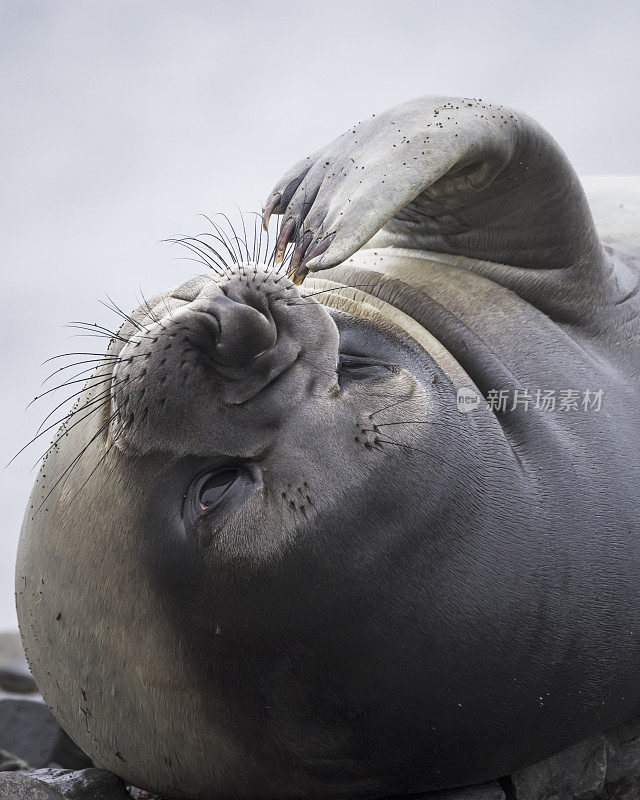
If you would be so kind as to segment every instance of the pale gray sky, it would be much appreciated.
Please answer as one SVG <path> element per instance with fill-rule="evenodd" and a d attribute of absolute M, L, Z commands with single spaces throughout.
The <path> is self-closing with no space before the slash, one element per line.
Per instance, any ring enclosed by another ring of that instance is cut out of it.
<path fill-rule="evenodd" d="M 194 270 L 158 240 L 203 229 L 197 213 L 256 209 L 283 169 L 360 119 L 410 97 L 425 93 L 476 96 L 516 106 L 540 120 L 557 138 L 581 173 L 639 173 L 640 7 L 637 2 L 459 1 L 406 0 L 261 2 L 94 0 L 42 2 L 0 0 L 0 213 L 2 237 L 4 300 L 0 320 L 3 361 L 1 403 L 2 465 L 27 441 L 54 402 L 24 412 L 46 374 L 41 361 L 87 340 L 70 339 L 64 323 L 78 318 L 113 325 L 114 319 L 98 302 L 108 292 L 120 303 L 132 308 L 140 285 L 146 294 L 184 281 Z M 14 626 L 13 565 L 20 524 L 41 445 L 1 472 L 0 629 Z"/>

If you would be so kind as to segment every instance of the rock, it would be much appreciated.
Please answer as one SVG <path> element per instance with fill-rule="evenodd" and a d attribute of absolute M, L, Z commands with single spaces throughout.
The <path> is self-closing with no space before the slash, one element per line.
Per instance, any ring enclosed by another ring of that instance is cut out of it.
<path fill-rule="evenodd" d="M 595 800 L 601 796 L 604 788 L 607 762 L 605 743 L 602 737 L 594 737 L 564 750 L 550 758 L 515 773 L 511 777 L 517 800 L 541 800 L 554 797 L 558 800 Z"/>
<path fill-rule="evenodd" d="M 53 755 L 58 739 L 60 728 L 50 711 L 40 699 L 31 697 L 27 698 L 4 694 L 0 696 L 0 747 L 16 754 L 35 768 L 45 767 L 49 762 L 54 760 Z"/>
<path fill-rule="evenodd" d="M 0 772 L 3 771 L 25 770 L 29 768 L 29 766 L 26 762 L 8 751 L 0 749 Z"/>
<path fill-rule="evenodd" d="M 163 800 L 162 798 L 156 795 L 146 791 L 138 789 L 132 786 L 128 786 L 127 788 L 130 794 L 131 800 Z"/>
<path fill-rule="evenodd" d="M 6 631 L 0 633 L 0 665 L 6 661 L 11 661 L 25 658 L 20 635 L 18 631 Z"/>
<path fill-rule="evenodd" d="M 51 761 L 46 764 L 49 768 L 52 762 L 61 767 L 66 769 L 79 770 L 83 770 L 94 766 L 91 759 L 66 733 L 63 729 L 59 728 L 59 732 L 58 739 L 53 751 Z"/>
<path fill-rule="evenodd" d="M 80 771 L 44 769 L 26 773 L 22 772 L 8 772 L 0 773 L 0 799 L 5 800 L 131 800 L 124 784 L 116 775 L 100 769 L 93 768 Z"/>
<path fill-rule="evenodd" d="M 26 662 L 17 661 L 6 664 L 0 665 L 0 689 L 7 692 L 23 694 L 36 693 L 38 690 L 37 686 L 27 667 Z"/>
<path fill-rule="evenodd" d="M 455 789 L 445 790 L 414 796 L 410 800 L 505 800 L 505 795 L 501 787 L 498 782 L 494 781 L 486 783 Z"/>
<path fill-rule="evenodd" d="M 23 651 L 19 633 L 0 633 L 0 690 L 15 693 L 34 693 L 38 691 L 37 686 L 29 670 Z"/>
<path fill-rule="evenodd" d="M 8 694 L 0 694 L 0 748 L 9 751 L 25 761 L 33 768 L 43 768 L 54 762 L 68 769 L 81 769 L 93 766 L 88 756 L 78 748 L 60 727 L 52 714 L 39 696 L 20 696 Z"/>
<path fill-rule="evenodd" d="M 629 781 L 625 779 L 618 782 L 606 784 L 601 800 L 640 800 L 640 787 L 636 781 Z"/>
<path fill-rule="evenodd" d="M 607 765 L 604 791 L 602 800 L 640 800 L 640 720 L 635 720 L 627 724 L 604 734 L 604 738 L 607 756 Z"/>
<path fill-rule="evenodd" d="M 640 787 L 640 720 L 635 720 L 625 725 L 610 731 L 604 734 L 607 757 L 606 784 L 617 783 L 622 780 L 634 780 Z"/>
<path fill-rule="evenodd" d="M 622 726 L 568 748 L 546 760 L 513 774 L 511 778 L 516 800 L 596 800 L 640 800 L 640 720 L 635 720 Z"/>

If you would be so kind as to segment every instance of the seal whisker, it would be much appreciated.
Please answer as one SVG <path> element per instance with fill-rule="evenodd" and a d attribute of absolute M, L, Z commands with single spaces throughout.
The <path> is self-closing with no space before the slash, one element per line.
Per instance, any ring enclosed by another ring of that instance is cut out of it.
<path fill-rule="evenodd" d="M 207 215 L 203 215 L 212 226 L 227 243 L 227 249 L 231 256 L 232 263 L 235 264 L 242 260 L 242 253 L 238 254 L 235 249 L 233 241 L 224 228 L 216 223 L 212 218 Z M 218 211 L 218 214 L 214 214 L 213 216 L 220 215 L 224 216 L 230 228 L 235 236 L 235 232 L 227 216 Z M 214 234 L 208 234 L 212 236 Z"/>
<path fill-rule="evenodd" d="M 409 451 L 422 453 L 427 455 L 431 458 L 436 458 L 442 463 L 455 468 L 456 464 L 448 459 L 441 453 L 425 450 L 406 443 L 402 443 L 395 441 L 376 437 L 374 444 L 385 444 L 395 446 Z"/>
<path fill-rule="evenodd" d="M 96 324 L 77 321 L 73 321 L 67 324 L 63 327 L 85 331 L 94 335 L 100 335 L 126 343 L 128 340 L 122 337 L 117 333 Z"/>
<path fill-rule="evenodd" d="M 244 244 L 246 253 L 246 257 L 247 263 L 251 261 L 250 253 L 249 253 L 247 233 L 243 213 L 238 205 L 236 203 L 236 207 L 239 213 L 244 235 Z"/>
<path fill-rule="evenodd" d="M 200 244 L 213 252 L 215 249 L 193 237 L 184 237 L 179 239 L 168 239 L 164 241 L 174 244 L 178 244 L 186 248 L 201 257 L 198 261 L 208 268 L 212 270 L 222 277 L 227 272 L 221 272 L 219 265 L 211 256 L 204 252 L 192 242 L 196 241 Z"/>
<path fill-rule="evenodd" d="M 219 242 L 227 251 L 231 259 L 231 264 L 235 264 L 237 262 L 236 255 L 231 246 L 231 242 L 226 235 L 221 229 L 211 218 L 206 215 L 202 215 L 213 227 L 217 233 L 206 232 L 200 235 L 212 238 Z M 228 263 L 216 249 L 215 251 L 224 264 L 225 270 L 228 274 L 231 274 Z"/>
<path fill-rule="evenodd" d="M 43 435 L 57 426 L 66 421 L 74 420 L 73 424 L 67 428 L 65 432 L 72 430 L 78 424 L 99 409 L 93 407 L 90 412 L 79 419 L 75 420 L 76 416 L 97 403 L 105 400 L 111 397 L 112 391 L 115 387 L 128 380 L 131 380 L 127 376 L 111 384 L 107 390 L 96 398 L 88 400 L 77 408 L 72 410 L 63 417 L 57 420 L 42 430 L 40 429 L 46 420 L 44 420 L 35 436 L 21 448 L 16 453 L 6 465 L 8 466 L 23 452 Z M 36 461 L 36 465 L 47 455 L 57 442 L 57 437 L 44 454 Z M 63 402 L 67 402 L 72 399 L 76 395 L 73 395 Z M 138 380 L 140 376 L 132 379 L 132 382 Z M 95 386 L 102 385 L 104 381 L 101 382 Z M 89 387 L 89 390 L 96 387 Z"/>
<path fill-rule="evenodd" d="M 71 419 L 75 414 L 93 404 L 99 399 L 103 399 L 117 386 L 127 379 L 123 378 L 118 381 L 107 389 L 106 393 L 97 398 L 93 398 L 83 405 L 76 409 L 69 412 L 68 417 L 64 417 L 56 423 L 53 423 L 54 426 L 67 419 Z M 74 393 L 57 405 L 45 418 L 37 429 L 36 433 L 39 433 L 45 423 L 57 410 L 75 397 L 77 397 L 77 393 Z M 100 383 L 88 388 L 95 388 L 105 382 L 103 381 Z"/>
<path fill-rule="evenodd" d="M 21 448 L 15 454 L 6 465 L 7 467 L 24 451 L 46 433 L 62 423 L 69 417 L 70 418 L 75 413 L 76 415 L 79 411 L 84 410 L 85 406 L 83 406 L 78 409 L 65 416 L 53 423 L 43 430 L 38 433 Z M 36 462 L 35 466 L 44 458 L 45 452 Z M 53 442 L 46 452 L 48 452 L 54 444 Z M 86 404 L 90 405 L 91 403 Z"/>
<path fill-rule="evenodd" d="M 303 300 L 287 303 L 288 306 L 303 305 L 308 305 L 304 301 L 305 298 L 309 298 L 318 295 L 329 292 L 337 292 L 345 289 L 362 288 L 367 288 L 378 284 L 354 284 L 334 287 L 303 294 L 302 296 Z"/>
<path fill-rule="evenodd" d="M 263 229 L 265 236 L 265 243 L 264 258 L 261 250 L 260 257 L 262 261 L 263 259 L 267 267 L 267 261 L 270 250 L 270 237 L 269 226 L 265 230 L 264 226 L 261 226 L 261 231 L 260 236 L 262 242 L 262 235 Z"/>
<path fill-rule="evenodd" d="M 63 327 L 78 327 L 82 326 L 82 329 L 93 330 L 100 330 L 112 338 L 118 338 L 125 342 L 126 340 L 119 336 L 119 333 L 97 323 L 91 323 L 83 321 L 75 321 L 75 320 L 68 323 Z"/>
<path fill-rule="evenodd" d="M 100 466 L 104 464 L 109 454 L 120 438 L 124 430 L 124 426 L 113 438 L 102 456 L 98 460 L 96 464 L 83 483 L 74 494 L 70 500 L 68 504 L 72 504 L 84 488 Z M 105 486 L 110 476 L 107 476 L 103 485 L 100 490 Z"/>
<path fill-rule="evenodd" d="M 257 237 L 256 218 L 254 215 L 253 228 L 252 251 L 252 260 L 254 264 L 254 277 L 257 273 L 257 262 L 258 260 L 256 251 L 257 247 Z"/>
<path fill-rule="evenodd" d="M 277 273 L 280 271 L 276 269 L 275 258 L 278 240 L 280 231 L 281 217 L 276 217 L 275 234 L 275 245 L 271 250 L 267 252 L 266 261 L 266 266 L 271 269 L 269 271 Z M 267 232 L 268 235 L 268 229 Z"/>
<path fill-rule="evenodd" d="M 70 473 L 80 460 L 93 442 L 108 428 L 119 412 L 115 411 L 90 439 L 89 441 L 61 474 L 55 482 L 40 504 L 36 512 L 38 513 L 60 482 L 65 478 L 65 483 Z"/>
<path fill-rule="evenodd" d="M 261 225 L 262 215 L 258 212 L 246 212 L 253 215 L 254 215 L 254 250 L 253 259 L 256 269 L 263 259 L 263 252 L 268 253 L 268 231 L 265 232 L 262 223 Z M 263 234 L 265 234 L 267 241 L 267 248 L 263 251 Z"/>
<path fill-rule="evenodd" d="M 388 410 L 406 402 L 417 402 L 420 398 L 412 397 L 408 397 L 410 398 L 405 398 L 395 402 L 391 404 L 369 414 L 369 418 L 371 418 L 377 414 L 381 413 L 386 410 Z"/>
<path fill-rule="evenodd" d="M 197 239 L 197 241 L 209 250 L 216 255 L 218 265 L 220 269 L 219 275 L 228 279 L 232 277 L 233 273 L 230 266 L 219 250 L 207 242 L 202 241 L 202 239 Z M 215 235 L 207 232 L 205 232 L 199 235 L 203 237 L 208 237 L 220 242 L 224 245 L 225 243 Z"/>
<path fill-rule="evenodd" d="M 89 372 L 95 369 L 94 367 L 87 367 L 87 368 L 75 373 L 74 378 L 78 377 L 84 373 Z M 84 378 L 83 380 L 88 381 L 93 380 L 93 378 L 89 376 Z M 69 400 L 77 396 L 77 393 L 69 396 Z M 64 399 L 56 408 L 58 408 L 66 402 Z M 95 376 L 98 377 L 100 376 Z"/>
<path fill-rule="evenodd" d="M 448 423 L 443 420 L 401 420 L 403 421 L 381 422 L 376 422 L 373 431 L 376 428 L 390 426 L 412 424 L 441 425 L 448 427 Z"/>
<path fill-rule="evenodd" d="M 241 263 L 243 259 L 242 251 L 240 247 L 240 238 L 236 232 L 235 228 L 233 224 L 225 212 L 217 212 L 212 216 L 222 216 L 225 220 L 230 230 L 233 235 L 235 243 L 238 247 L 238 254 L 239 256 L 236 263 Z"/>
<path fill-rule="evenodd" d="M 72 362 L 56 369 L 42 381 L 41 386 L 42 386 L 49 380 L 62 371 L 86 364 L 92 364 L 93 366 L 88 367 L 86 371 L 95 369 L 99 363 L 106 361 L 107 364 L 114 365 L 118 363 L 122 363 L 130 358 L 137 358 L 145 356 L 147 354 L 140 354 L 125 358 L 121 358 L 120 356 L 109 356 L 109 354 L 105 354 L 104 357 Z"/>
<path fill-rule="evenodd" d="M 70 377 L 71 380 L 78 378 L 83 375 L 85 375 L 84 381 L 92 379 L 91 377 L 86 375 L 86 373 L 93 373 L 98 368 L 96 364 L 92 362 L 92 365 L 88 367 L 84 368 L 71 376 Z M 78 366 L 81 364 L 78 363 L 67 366 L 73 367 Z M 55 372 L 59 372 L 65 368 L 60 368 L 62 369 Z M 109 366 L 113 366 L 113 364 L 109 363 Z M 51 377 L 57 373 L 53 373 Z M 59 385 L 63 386 L 64 384 Z"/>
<path fill-rule="evenodd" d="M 397 442 L 392 440 L 377 438 L 375 443 L 380 443 L 392 445 L 402 448 L 417 452 L 425 453 L 429 455 L 433 455 L 430 453 L 422 449 L 409 444 Z"/>
<path fill-rule="evenodd" d="M 108 294 L 106 295 L 111 306 L 108 304 L 100 301 L 105 307 L 109 308 L 124 319 L 126 321 L 127 321 L 135 327 L 141 332 L 148 333 L 148 330 L 142 326 L 132 317 L 120 309 L 112 298 Z"/>
<path fill-rule="evenodd" d="M 145 307 L 149 315 L 155 323 L 159 325 L 163 329 L 161 330 L 166 330 L 165 326 L 162 323 L 161 319 L 153 310 L 144 294 L 140 284 L 139 290 Z"/>
<path fill-rule="evenodd" d="M 39 432 L 16 453 L 7 465 L 11 464 L 13 460 L 38 439 L 46 433 L 66 421 L 74 420 L 73 424 L 66 429 L 67 432 L 74 428 L 77 424 L 85 419 L 98 409 L 92 407 L 91 411 L 80 419 L 76 420 L 75 417 L 91 406 L 111 398 L 111 393 L 113 388 L 123 382 L 127 382 L 125 377 L 115 384 L 111 386 L 102 394 L 97 397 L 90 400 L 71 411 L 63 417 L 57 420 Z M 36 465 L 46 456 L 55 445 L 58 439 L 56 439 L 40 458 L 36 461 Z M 72 399 L 73 396 L 66 401 Z"/>
<path fill-rule="evenodd" d="M 69 380 L 50 388 L 33 398 L 25 408 L 28 408 L 35 402 L 45 396 L 60 389 L 79 383 L 87 384 L 88 380 L 92 380 L 94 379 L 80 378 L 79 379 Z M 112 378 L 111 372 L 107 375 L 95 377 L 96 383 L 86 387 L 87 390 L 99 385 Z"/>
<path fill-rule="evenodd" d="M 86 329 L 80 329 L 87 331 L 84 333 L 72 334 L 67 338 L 98 338 L 105 339 L 109 340 L 115 338 L 109 336 L 109 334 L 100 331 L 96 331 L 90 332 Z M 78 327 L 76 326 L 64 326 L 67 327 Z"/>
<path fill-rule="evenodd" d="M 59 438 L 66 435 L 77 425 L 90 416 L 106 407 L 113 399 L 113 389 L 117 386 L 128 381 L 132 383 L 140 379 L 141 375 L 131 380 L 127 377 L 121 379 L 111 386 L 101 395 L 96 398 L 88 401 L 76 409 L 71 411 L 69 415 L 55 422 L 46 429 L 41 432 L 33 441 L 62 422 L 64 423 L 74 419 L 73 424 L 65 428 L 63 433 L 56 437 L 50 446 L 36 463 L 36 465 L 52 451 L 57 445 Z M 74 418 L 80 413 L 84 411 L 91 406 L 96 406 L 87 414 L 77 420 Z M 32 443 L 27 443 L 24 449 Z M 100 402 L 100 405 L 95 405 Z"/>
<path fill-rule="evenodd" d="M 94 400 L 83 405 L 77 409 L 62 417 L 53 423 L 45 430 L 38 434 L 38 437 L 50 430 L 70 420 L 74 419 L 77 414 L 81 411 L 85 411 L 89 406 L 96 406 L 87 414 L 85 418 L 91 416 L 94 412 L 99 411 L 106 406 L 109 398 L 109 393 L 108 391 Z M 56 448 L 58 439 L 57 435 L 47 448 L 36 460 L 32 466 L 33 470 Z"/>
<path fill-rule="evenodd" d="M 224 245 L 230 256 L 231 261 L 231 265 L 237 264 L 239 260 L 243 260 L 241 254 L 239 255 L 235 248 L 233 240 L 225 228 L 217 223 L 209 216 L 203 213 L 202 215 L 216 231 L 217 235 L 209 232 L 208 235 L 219 240 Z"/>
<path fill-rule="evenodd" d="M 202 237 L 208 237 L 225 244 L 220 238 L 209 232 L 203 232 L 198 236 L 188 237 L 184 237 L 184 241 L 194 242 L 205 248 L 208 252 L 202 254 L 209 260 L 214 260 L 218 267 L 217 272 L 223 277 L 230 277 L 232 272 L 227 261 L 217 249 L 208 242 L 203 241 Z M 214 254 L 209 256 L 209 253 Z"/>
<path fill-rule="evenodd" d="M 169 306 L 168 303 L 168 299 L 166 295 L 163 298 L 163 303 L 168 314 L 172 321 L 174 319 L 172 310 Z"/>
<path fill-rule="evenodd" d="M 104 358 L 116 357 L 112 354 L 105 353 L 85 352 L 70 352 L 56 355 L 49 358 L 42 362 L 42 366 L 43 365 L 57 359 L 62 358 L 76 356 L 80 355 L 85 356 L 96 356 L 100 360 Z"/>
<path fill-rule="evenodd" d="M 210 263 L 207 262 L 201 258 L 185 257 L 177 257 L 173 260 L 182 260 L 192 262 L 203 266 L 209 269 L 213 269 Z"/>

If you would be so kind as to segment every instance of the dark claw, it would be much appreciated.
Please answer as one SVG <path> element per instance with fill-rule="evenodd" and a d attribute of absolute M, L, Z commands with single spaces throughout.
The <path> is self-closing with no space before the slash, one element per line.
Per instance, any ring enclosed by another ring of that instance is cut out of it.
<path fill-rule="evenodd" d="M 294 270 L 288 269 L 288 276 L 293 282 L 296 286 L 300 286 L 303 282 L 305 278 L 309 271 L 306 267 L 299 267 Z"/>
<path fill-rule="evenodd" d="M 287 245 L 296 228 L 296 223 L 294 219 L 288 219 L 283 225 L 280 231 L 276 245 L 276 249 L 274 261 L 276 265 L 280 264 L 282 262 Z"/>
<path fill-rule="evenodd" d="M 304 267 L 309 261 L 325 252 L 329 247 L 335 237 L 336 233 L 334 232 L 329 234 L 308 249 L 301 261 L 300 266 Z"/>
<path fill-rule="evenodd" d="M 297 285 L 302 284 L 309 271 L 306 264 L 312 259 L 326 251 L 336 235 L 335 232 L 324 237 L 323 239 L 311 246 L 309 243 L 311 238 L 310 232 L 307 232 L 302 238 L 295 250 L 290 263 L 288 271 L 288 277 Z"/>
<path fill-rule="evenodd" d="M 282 196 L 280 193 L 275 193 L 271 198 L 266 204 L 263 208 L 262 217 L 263 227 L 265 231 L 267 230 L 270 218 L 274 210 L 277 206 L 280 201 Z"/>
<path fill-rule="evenodd" d="M 313 239 L 313 235 L 309 230 L 303 234 L 294 251 L 290 262 L 289 269 L 290 274 L 294 274 L 298 266 L 303 259 L 306 251 Z"/>

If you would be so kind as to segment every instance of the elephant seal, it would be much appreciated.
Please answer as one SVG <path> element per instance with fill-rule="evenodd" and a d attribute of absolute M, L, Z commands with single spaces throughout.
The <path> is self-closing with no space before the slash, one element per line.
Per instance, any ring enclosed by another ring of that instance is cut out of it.
<path fill-rule="evenodd" d="M 640 279 L 638 250 L 601 243 L 579 180 L 558 145 L 535 122 L 516 111 L 476 100 L 426 97 L 374 116 L 298 164 L 279 182 L 265 204 L 265 217 L 283 215 L 275 260 L 290 252 L 289 272 L 250 263 L 231 264 L 160 295 L 128 316 L 45 460 L 25 518 L 17 560 L 17 606 L 25 649 L 39 687 L 64 728 L 101 766 L 168 798 L 385 796 L 473 784 L 511 773 L 640 713 L 640 582 Z"/>

